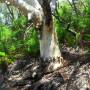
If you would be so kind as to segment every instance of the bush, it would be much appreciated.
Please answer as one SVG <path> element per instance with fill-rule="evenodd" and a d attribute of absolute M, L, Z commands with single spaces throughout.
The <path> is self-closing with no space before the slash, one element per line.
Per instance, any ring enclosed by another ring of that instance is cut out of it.
<path fill-rule="evenodd" d="M 55 14 L 56 18 L 55 22 L 58 38 L 60 43 L 62 43 L 66 44 L 70 46 L 80 46 L 81 42 L 85 42 L 84 41 L 88 43 L 88 40 L 90 43 L 90 29 L 89 31 L 90 27 L 90 0 L 80 0 L 75 4 L 75 8 L 72 2 L 70 5 L 70 2 L 63 2 L 63 4 L 60 4 L 60 2 L 56 10 Z M 85 43 L 82 43 L 82 47 L 84 44 Z M 68 26 L 69 24 L 69 28 Z"/>
<path fill-rule="evenodd" d="M 25 39 L 26 52 L 27 50 L 28 52 L 31 56 L 38 56 L 39 54 L 39 42 L 38 38 L 37 33 L 34 27 L 33 26 L 30 30 L 29 37 Z"/>
<path fill-rule="evenodd" d="M 34 27 L 33 27 L 29 29 L 28 30 L 26 25 L 27 23 L 27 18 L 23 16 L 22 16 L 18 19 L 13 21 L 13 23 L 11 27 L 10 27 L 6 25 L 0 25 L 0 56 L 4 57 L 2 58 L 7 58 L 7 60 L 3 60 L 4 61 L 10 60 L 8 61 L 8 63 L 11 59 L 13 62 L 15 59 L 23 57 L 28 54 L 28 55 L 35 56 L 40 55 L 38 54 L 39 52 L 39 43 L 37 35 L 37 33 Z M 3 61 L 1 59 L 0 63 L 1 62 Z"/>

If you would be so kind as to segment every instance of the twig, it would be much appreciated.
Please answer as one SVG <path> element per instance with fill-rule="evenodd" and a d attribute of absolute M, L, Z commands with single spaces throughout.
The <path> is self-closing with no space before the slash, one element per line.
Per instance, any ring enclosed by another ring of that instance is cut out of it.
<path fill-rule="evenodd" d="M 14 18 L 14 17 L 13 13 L 10 8 L 6 1 L 7 0 L 4 0 L 4 2 L 6 5 L 8 10 L 11 15 L 10 17 L 12 21 Z"/>

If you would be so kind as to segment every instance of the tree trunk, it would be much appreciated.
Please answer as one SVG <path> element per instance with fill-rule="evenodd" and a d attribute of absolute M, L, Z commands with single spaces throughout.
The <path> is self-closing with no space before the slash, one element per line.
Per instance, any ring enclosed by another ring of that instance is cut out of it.
<path fill-rule="evenodd" d="M 54 58 L 61 57 L 61 54 L 59 49 L 57 36 L 55 32 L 55 27 L 54 29 L 53 21 L 52 17 L 51 10 L 49 3 L 48 4 L 47 0 L 43 0 L 43 2 L 42 6 L 44 14 L 44 18 L 42 32 L 42 36 L 40 40 L 40 47 L 41 57 L 45 59 L 49 59 L 51 57 L 56 57 Z"/>
<path fill-rule="evenodd" d="M 48 60 L 46 61 L 51 60 L 52 61 L 53 59 L 53 64 L 51 61 L 49 67 L 54 70 L 58 68 L 58 67 L 62 67 L 63 66 L 61 60 L 61 54 L 58 43 L 57 34 L 56 34 L 54 26 L 53 21 L 51 10 L 50 5 L 47 1 L 48 0 L 43 0 L 43 4 L 42 5 L 44 16 L 42 30 L 41 37 L 39 41 L 40 41 L 40 54 L 44 61 Z"/>
<path fill-rule="evenodd" d="M 49 26 L 45 25 L 45 24 L 44 22 L 42 33 L 42 38 L 40 40 L 40 50 L 41 54 L 40 52 L 42 58 L 47 59 L 51 58 L 52 56 L 52 58 L 55 57 L 53 58 L 61 57 L 61 55 L 58 44 L 57 36 L 55 32 L 55 29 L 52 22 L 51 23 Z"/>

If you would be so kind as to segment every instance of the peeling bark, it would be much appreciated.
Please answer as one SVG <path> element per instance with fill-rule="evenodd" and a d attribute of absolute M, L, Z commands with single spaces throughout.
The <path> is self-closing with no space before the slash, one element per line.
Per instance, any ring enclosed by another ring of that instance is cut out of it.
<path fill-rule="evenodd" d="M 40 40 L 40 47 L 41 57 L 45 59 L 49 59 L 51 57 L 58 58 L 56 57 L 61 57 L 61 54 L 59 49 L 57 36 L 55 32 L 55 28 L 54 28 L 52 16 L 51 11 L 50 4 L 47 2 L 49 1 L 43 0 L 42 9 L 43 7 L 44 16 L 43 27 L 42 34 L 42 38 Z"/>

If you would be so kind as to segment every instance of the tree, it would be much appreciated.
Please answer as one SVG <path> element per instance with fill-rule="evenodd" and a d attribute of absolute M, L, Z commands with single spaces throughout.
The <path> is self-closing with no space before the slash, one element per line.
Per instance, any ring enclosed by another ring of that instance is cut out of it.
<path fill-rule="evenodd" d="M 52 14 L 51 9 L 52 9 L 53 12 L 55 8 L 55 0 L 52 0 L 51 2 L 52 4 L 50 4 L 50 0 L 15 0 L 11 1 L 13 0 L 8 0 L 9 2 L 17 7 L 21 10 L 23 11 L 23 13 L 27 14 L 29 20 L 32 20 L 34 25 L 35 25 L 35 27 L 39 30 L 40 38 L 39 36 L 40 47 L 40 51 L 41 59 L 42 57 L 44 61 L 53 60 L 57 63 L 56 64 L 54 63 L 52 64 L 53 68 L 53 69 L 57 69 L 57 68 L 62 66 L 63 65 L 61 61 L 62 57 L 61 59 L 61 53 L 59 48 L 57 36 L 55 31 L 55 27 L 54 27 Z M 59 63 L 57 62 L 58 60 L 59 62 Z M 51 5 L 51 7 L 49 6 Z"/>

